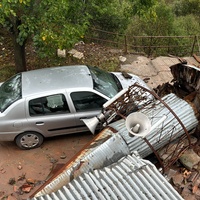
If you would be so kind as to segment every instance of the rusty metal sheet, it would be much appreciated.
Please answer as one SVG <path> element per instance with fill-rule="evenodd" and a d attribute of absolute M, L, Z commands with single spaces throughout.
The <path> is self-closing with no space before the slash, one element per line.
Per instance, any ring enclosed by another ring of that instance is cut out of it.
<path fill-rule="evenodd" d="M 125 142 L 122 137 L 110 128 L 106 128 L 99 134 L 97 136 L 94 140 L 73 159 L 72 159 L 70 163 L 66 164 L 65 168 L 62 169 L 56 177 L 54 177 L 50 180 L 41 188 L 34 194 L 31 196 L 40 196 L 44 194 L 49 194 L 56 191 L 60 188 L 68 183 L 75 178 L 84 173 L 92 170 L 101 168 L 111 164 L 115 162 L 125 155 L 127 155 L 130 153 L 128 148 Z"/>
<path fill-rule="evenodd" d="M 129 199 L 148 200 L 184 200 L 178 193 L 171 185 L 160 173 L 157 169 L 152 163 L 137 156 L 134 154 L 123 157 L 119 160 L 111 165 L 85 173 L 81 175 L 55 192 L 50 194 L 46 194 L 40 197 L 35 197 L 31 200 L 44 200 L 67 199 L 73 200 L 82 199 L 94 199 L 92 200 L 103 199 L 109 200 L 118 199 L 125 200 Z"/>

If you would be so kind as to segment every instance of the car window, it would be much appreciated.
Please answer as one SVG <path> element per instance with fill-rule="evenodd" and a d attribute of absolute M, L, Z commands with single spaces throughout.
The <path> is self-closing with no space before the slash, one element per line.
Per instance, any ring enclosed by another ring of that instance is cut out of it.
<path fill-rule="evenodd" d="M 71 98 L 74 104 L 76 111 L 79 112 L 93 110 L 103 109 L 102 108 L 103 105 L 107 100 L 100 96 L 92 92 L 75 92 L 71 93 Z"/>
<path fill-rule="evenodd" d="M 112 74 L 102 70 L 96 67 L 88 67 L 91 73 L 93 81 L 94 87 L 94 89 L 107 96 L 111 98 L 115 96 L 121 89 L 122 91 L 122 87 L 118 79 Z"/>
<path fill-rule="evenodd" d="M 17 74 L 6 81 L 0 86 L 0 112 L 1 112 L 5 111 L 8 107 L 16 101 L 22 98 L 21 89 L 21 73 Z"/>
<path fill-rule="evenodd" d="M 29 110 L 30 116 L 45 115 L 53 114 L 57 114 L 69 112 L 69 108 L 65 97 L 63 94 L 57 94 L 55 95 L 47 96 L 34 99 L 29 101 Z"/>

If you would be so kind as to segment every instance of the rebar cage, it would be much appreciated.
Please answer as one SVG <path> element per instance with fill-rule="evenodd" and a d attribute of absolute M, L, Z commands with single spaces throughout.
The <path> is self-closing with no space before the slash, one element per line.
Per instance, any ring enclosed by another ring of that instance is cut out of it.
<path fill-rule="evenodd" d="M 122 118 L 126 120 L 126 117 L 131 113 L 136 112 L 141 112 L 147 115 L 152 124 L 159 119 L 163 113 L 168 116 L 168 119 L 160 124 L 157 128 L 146 137 L 142 138 L 143 142 L 147 144 L 149 148 L 147 151 L 151 150 L 155 155 L 162 169 L 163 173 L 173 164 L 177 161 L 179 157 L 183 154 L 185 150 L 189 148 L 191 144 L 191 139 L 187 129 L 191 129 L 191 127 L 186 128 L 180 118 L 181 114 L 178 116 L 174 108 L 174 104 L 176 104 L 176 99 L 170 97 L 164 100 L 159 97 L 156 93 L 136 83 L 129 87 L 127 91 L 105 108 L 103 108 L 102 113 L 107 116 L 104 122 L 104 126 L 106 126 L 113 122 L 118 120 Z M 168 105 L 167 101 L 172 104 L 172 108 Z M 189 106 L 189 111 L 191 114 L 192 107 Z M 187 115 L 187 111 L 184 110 L 184 116 Z M 183 100 L 180 101 L 184 101 L 184 105 L 188 103 Z M 144 156 L 149 156 L 144 153 L 143 157 Z M 177 99 L 178 97 L 175 95 Z M 183 120 L 185 119 L 183 116 Z"/>

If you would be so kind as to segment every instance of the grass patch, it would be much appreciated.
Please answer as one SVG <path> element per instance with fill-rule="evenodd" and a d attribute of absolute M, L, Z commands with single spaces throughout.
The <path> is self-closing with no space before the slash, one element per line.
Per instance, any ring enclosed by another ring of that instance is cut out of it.
<path fill-rule="evenodd" d="M 15 74 L 15 67 L 13 66 L 7 65 L 9 66 L 4 66 L 4 67 L 0 69 L 0 82 L 3 82 Z"/>

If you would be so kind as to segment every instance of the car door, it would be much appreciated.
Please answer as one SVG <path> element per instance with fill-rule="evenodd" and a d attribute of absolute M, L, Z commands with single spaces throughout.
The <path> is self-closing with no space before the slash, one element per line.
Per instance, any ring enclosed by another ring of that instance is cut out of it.
<path fill-rule="evenodd" d="M 74 113 L 72 113 L 67 102 L 66 97 L 63 93 L 57 93 L 59 94 L 48 95 L 40 97 L 29 99 L 27 101 L 28 106 L 27 104 L 28 109 L 27 114 L 28 123 L 30 128 L 38 132 L 41 132 L 44 136 L 48 137 L 52 136 L 65 134 L 72 133 L 76 132 L 76 126 L 75 117 Z"/>
<path fill-rule="evenodd" d="M 108 99 L 107 99 L 99 94 L 92 91 L 74 91 L 70 93 L 70 97 L 74 107 L 75 111 L 75 120 L 78 132 L 88 130 L 88 128 L 84 122 L 83 123 L 82 119 L 90 119 L 97 115 L 101 112 L 103 105 Z"/>

